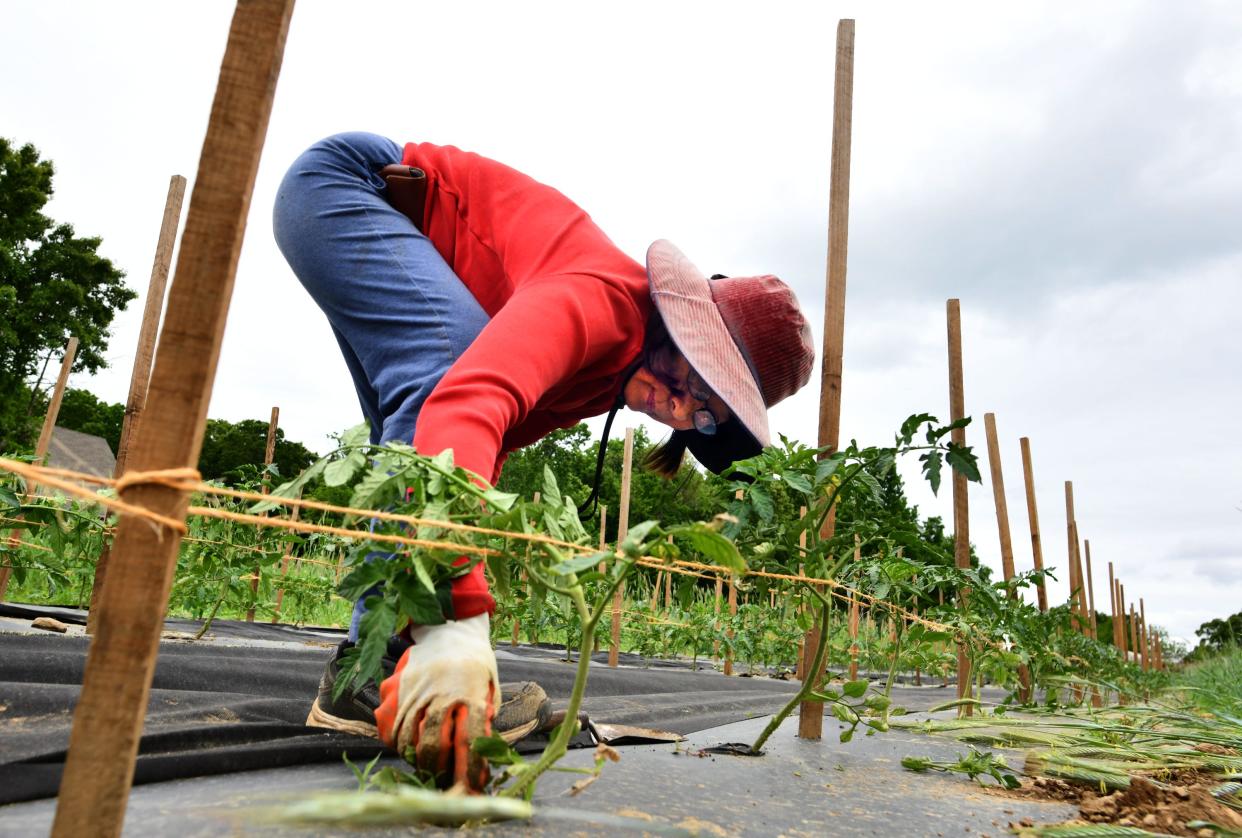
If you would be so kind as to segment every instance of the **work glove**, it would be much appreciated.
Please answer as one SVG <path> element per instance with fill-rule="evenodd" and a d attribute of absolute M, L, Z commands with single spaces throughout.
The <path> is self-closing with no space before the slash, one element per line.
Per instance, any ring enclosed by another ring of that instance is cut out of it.
<path fill-rule="evenodd" d="M 375 714 L 380 739 L 417 767 L 434 775 L 438 786 L 471 792 L 482 790 L 489 778 L 486 760 L 470 751 L 473 739 L 491 735 L 491 722 L 501 698 L 495 656 L 490 644 L 490 617 L 486 613 L 470 618 L 411 629 L 413 643 L 400 658 L 394 672 L 380 686 L 381 703 Z"/>

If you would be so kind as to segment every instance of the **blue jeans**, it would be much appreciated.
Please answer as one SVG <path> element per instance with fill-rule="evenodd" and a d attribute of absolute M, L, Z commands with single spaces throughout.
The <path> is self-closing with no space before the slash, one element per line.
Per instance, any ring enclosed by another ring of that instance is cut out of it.
<path fill-rule="evenodd" d="M 387 165 L 401 162 L 402 150 L 395 142 L 367 132 L 337 134 L 313 145 L 292 164 L 278 189 L 272 223 L 276 242 L 294 273 L 327 317 L 354 383 L 363 413 L 371 426 L 371 442 L 412 441 L 421 405 L 445 373 L 487 324 L 489 317 L 425 235 L 384 199 L 385 184 L 378 172 Z M 350 640 L 357 640 L 358 623 L 365 610 L 359 600 L 351 619 Z"/>

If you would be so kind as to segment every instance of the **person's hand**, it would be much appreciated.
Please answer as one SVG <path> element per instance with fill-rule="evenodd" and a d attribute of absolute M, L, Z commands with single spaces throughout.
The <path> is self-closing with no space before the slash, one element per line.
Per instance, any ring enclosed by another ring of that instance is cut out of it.
<path fill-rule="evenodd" d="M 486 613 L 471 618 L 411 629 L 414 643 L 401 657 L 393 674 L 384 680 L 380 688 L 381 703 L 375 714 L 381 740 L 419 768 L 435 775 L 438 786 L 480 791 L 488 780 L 487 760 L 471 752 L 473 739 L 491 734 L 491 722 L 500 699 L 496 660 L 490 642 L 490 619 Z"/>

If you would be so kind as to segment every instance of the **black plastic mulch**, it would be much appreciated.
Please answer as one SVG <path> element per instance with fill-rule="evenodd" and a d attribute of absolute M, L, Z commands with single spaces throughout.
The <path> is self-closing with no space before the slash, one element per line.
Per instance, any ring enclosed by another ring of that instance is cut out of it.
<path fill-rule="evenodd" d="M 272 648 L 171 642 L 161 644 L 137 760 L 134 784 L 312 763 L 367 760 L 383 749 L 377 741 L 303 726 L 326 661 L 338 636 L 331 630 L 300 630 L 292 627 L 224 621 L 211 629 L 215 636 L 258 640 L 313 641 L 321 646 Z M 88 639 L 62 635 L 0 634 L 0 805 L 56 795 L 86 658 Z M 641 726 L 685 734 L 778 710 L 797 685 L 765 679 L 723 678 L 720 674 L 665 667 L 612 669 L 593 667 L 584 708 L 594 721 Z M 567 700 L 575 671 L 554 649 L 500 646 L 497 654 L 502 681 L 535 680 L 557 704 Z M 81 612 L 0 606 L 0 616 L 31 617 L 49 614 L 65 622 L 77 622 Z M 188 621 L 168 621 L 168 631 L 194 631 L 198 625 Z"/>

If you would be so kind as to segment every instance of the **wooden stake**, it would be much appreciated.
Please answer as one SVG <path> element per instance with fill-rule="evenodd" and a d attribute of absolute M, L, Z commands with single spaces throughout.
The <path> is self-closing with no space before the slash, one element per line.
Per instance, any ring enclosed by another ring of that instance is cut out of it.
<path fill-rule="evenodd" d="M 672 605 L 672 590 L 671 588 L 672 572 L 666 572 L 664 582 L 664 604 L 666 612 L 671 611 Z M 671 544 L 674 540 L 670 534 L 667 541 Z"/>
<path fill-rule="evenodd" d="M 1037 507 L 1034 484 L 1029 438 L 1020 438 L 1029 524 L 1030 528 L 1033 556 L 1033 566 L 1036 571 L 1042 571 L 1044 567 Z M 1038 604 L 1041 612 L 1048 612 L 1048 601 L 1045 583 L 1041 579 L 1036 586 Z"/>
<path fill-rule="evenodd" d="M 1069 569 L 1070 585 L 1069 605 L 1072 625 L 1076 632 L 1085 633 L 1079 605 L 1082 582 L 1081 570 L 1078 558 L 1076 523 L 1072 481 L 1065 481 L 1065 495 L 1067 530 L 1067 561 Z"/>
<path fill-rule="evenodd" d="M 119 443 L 115 476 L 120 477 L 124 472 L 130 444 L 135 429 L 145 408 L 158 327 L 163 309 L 165 290 L 171 263 L 187 180 L 182 175 L 172 175 L 170 181 L 147 292 Z"/>
<path fill-rule="evenodd" d="M 120 478 L 125 472 L 131 438 L 145 408 L 158 327 L 163 308 L 165 290 L 180 217 L 186 183 L 184 176 L 172 175 L 170 182 L 147 293 L 118 447 L 113 477 Z M 98 619 L 97 605 L 106 574 L 111 552 L 111 540 L 105 540 L 95 567 L 86 631 L 89 635 L 94 633 Z"/>
<path fill-rule="evenodd" d="M 65 388 L 75 359 L 79 341 L 77 337 L 71 337 L 65 347 L 60 372 L 44 420 L 36 446 L 34 463 L 41 465 L 44 463 L 58 416 Z M 0 603 L 4 600 L 12 569 L 8 564 L 0 566 Z M 32 480 L 27 483 L 25 495 L 27 502 L 37 494 L 37 484 Z M 14 530 L 9 537 L 9 547 L 14 549 L 20 541 L 20 530 Z"/>
<path fill-rule="evenodd" d="M 599 537 L 599 549 L 602 553 L 607 543 L 606 536 L 606 506 L 600 503 L 599 508 L 600 514 Z M 593 639 L 592 649 L 593 654 L 600 652 L 600 643 L 597 634 Z M 606 563 L 601 561 L 597 568 L 602 576 L 606 573 Z"/>
<path fill-rule="evenodd" d="M 43 464 L 48 452 L 69 376 L 76 357 L 79 341 L 77 337 L 70 337 L 63 354 L 62 363 L 58 377 L 41 429 L 34 456 L 36 464 Z M 31 482 L 27 489 L 27 494 L 33 496 L 37 491 L 36 484 Z"/>
<path fill-rule="evenodd" d="M 1085 570 L 1087 589 L 1088 621 L 1091 637 L 1098 641 L 1098 629 L 1093 589 L 1093 578 L 1089 540 L 1084 540 L 1085 552 Z"/>
<path fill-rule="evenodd" d="M 1003 478 L 1003 472 L 994 413 L 986 413 L 984 417 L 990 468 L 993 487 L 994 503 L 996 511 L 1004 580 L 1009 583 L 1014 578 L 1015 568 Z M 1016 598 L 1016 591 L 1011 589 L 1009 593 L 1011 598 Z"/>
<path fill-rule="evenodd" d="M 1120 613 L 1121 631 L 1120 630 L 1122 656 L 1125 661 L 1129 662 L 1129 654 L 1131 646 L 1128 629 L 1126 624 L 1127 618 L 1126 603 L 1124 589 L 1124 585 L 1118 580 L 1118 585 L 1119 597 L 1118 601 Z"/>
<path fill-rule="evenodd" d="M 839 443 L 848 244 L 850 166 L 852 147 L 852 111 L 855 20 L 843 19 L 837 23 L 828 230 L 828 248 L 818 442 L 827 456 L 836 451 Z M 823 702 L 804 701 L 800 704 L 798 737 L 815 740 L 822 737 Z M 804 636 L 804 655 L 812 660 L 819 643 L 818 631 L 813 629 Z M 835 524 L 835 515 L 828 514 L 821 537 L 830 538 Z M 809 673 L 809 677 L 818 679 L 819 673 Z"/>
<path fill-rule="evenodd" d="M 1116 584 L 1114 573 L 1113 562 L 1109 560 L 1108 564 L 1109 582 L 1110 604 L 1110 620 L 1113 634 L 1112 641 L 1115 649 L 1120 650 L 1117 632 L 1119 621 L 1117 617 L 1117 597 Z"/>
<path fill-rule="evenodd" d="M 291 556 L 292 547 L 292 543 L 286 543 L 283 551 L 280 574 L 282 582 L 286 578 Z M 276 592 L 275 606 L 274 613 L 271 619 L 271 624 L 278 624 L 283 603 L 284 590 L 283 585 Z M 293 506 L 290 518 L 293 521 L 298 521 L 300 516 L 300 506 Z"/>
<path fill-rule="evenodd" d="M 274 460 L 274 456 L 279 416 L 279 408 L 273 405 L 269 422 L 266 439 L 264 462 L 265 467 L 270 466 Z M 261 565 L 256 564 L 253 573 L 251 584 L 252 603 L 257 601 L 261 571 Z M 253 604 L 246 612 L 246 622 L 254 622 L 255 608 Z M 262 490 L 264 495 L 268 493 L 269 488 L 265 484 Z"/>
<path fill-rule="evenodd" d="M 965 417 L 962 347 L 961 341 L 960 306 L 958 299 L 950 299 L 947 304 L 949 367 L 950 417 L 955 422 Z M 953 470 L 953 499 L 955 564 L 960 569 L 970 569 L 968 482 L 964 474 Z M 971 665 L 964 642 L 958 644 L 958 678 L 957 693 L 959 698 L 970 697 Z M 951 440 L 958 446 L 964 446 L 966 441 L 965 428 L 957 428 L 951 432 Z M 964 610 L 969 591 L 964 589 L 958 593 Z M 971 705 L 963 705 L 964 715 L 972 715 Z"/>
<path fill-rule="evenodd" d="M 728 601 L 730 618 L 737 614 L 737 598 L 735 584 L 731 577 L 727 585 L 728 594 Z M 724 676 L 731 676 L 733 673 L 733 665 L 734 661 L 733 657 L 732 644 L 726 651 L 723 672 Z M 735 493 L 735 499 L 740 501 L 743 497 L 743 491 L 738 489 Z M 727 632 L 727 636 L 731 639 L 736 635 L 734 631 L 731 627 Z"/>
<path fill-rule="evenodd" d="M 617 543 L 623 542 L 628 532 L 628 524 L 630 505 L 633 444 L 634 433 L 633 428 L 627 428 L 624 440 L 623 464 Z M 608 665 L 614 668 L 618 666 L 621 631 L 621 617 L 624 595 L 624 582 L 615 590 L 611 618 L 611 638 Z"/>
<path fill-rule="evenodd" d="M 1139 624 L 1141 637 L 1141 641 L 1139 647 L 1141 650 L 1141 667 L 1144 672 L 1149 671 L 1149 650 L 1147 627 L 1145 615 L 1145 605 L 1144 600 L 1141 596 L 1139 600 L 1140 620 Z"/>
<path fill-rule="evenodd" d="M 202 152 L 162 339 L 157 352 L 146 417 L 136 430 L 131 458 L 133 472 L 195 466 L 200 452 L 205 420 L 248 210 L 292 9 L 292 0 L 247 0 L 236 7 Z M 111 838 L 120 834 L 181 534 L 136 518 L 123 516 L 117 526 L 109 577 L 101 596 L 98 630 L 90 646 L 80 698 L 77 704 L 52 833 L 57 838 L 91 835 Z M 121 493 L 127 502 L 176 519 L 184 519 L 189 493 L 163 485 L 138 483 Z"/>
<path fill-rule="evenodd" d="M 805 658 L 806 642 L 806 635 L 799 642 L 797 651 L 796 668 L 796 678 L 800 681 L 804 680 L 807 663 Z M 806 554 L 808 532 L 804 528 L 799 535 L 799 546 L 801 554 Z M 806 506 L 801 506 L 799 513 L 800 520 L 805 519 L 808 511 Z M 799 575 L 805 575 L 805 564 L 799 564 Z"/>
<path fill-rule="evenodd" d="M 848 628 L 851 644 L 849 650 L 849 680 L 858 680 L 858 661 L 860 649 L 858 644 L 859 630 L 859 603 L 854 592 L 852 590 L 850 595 Z M 856 563 L 861 561 L 861 554 L 860 537 L 856 532 L 855 536 L 854 559 Z"/>

